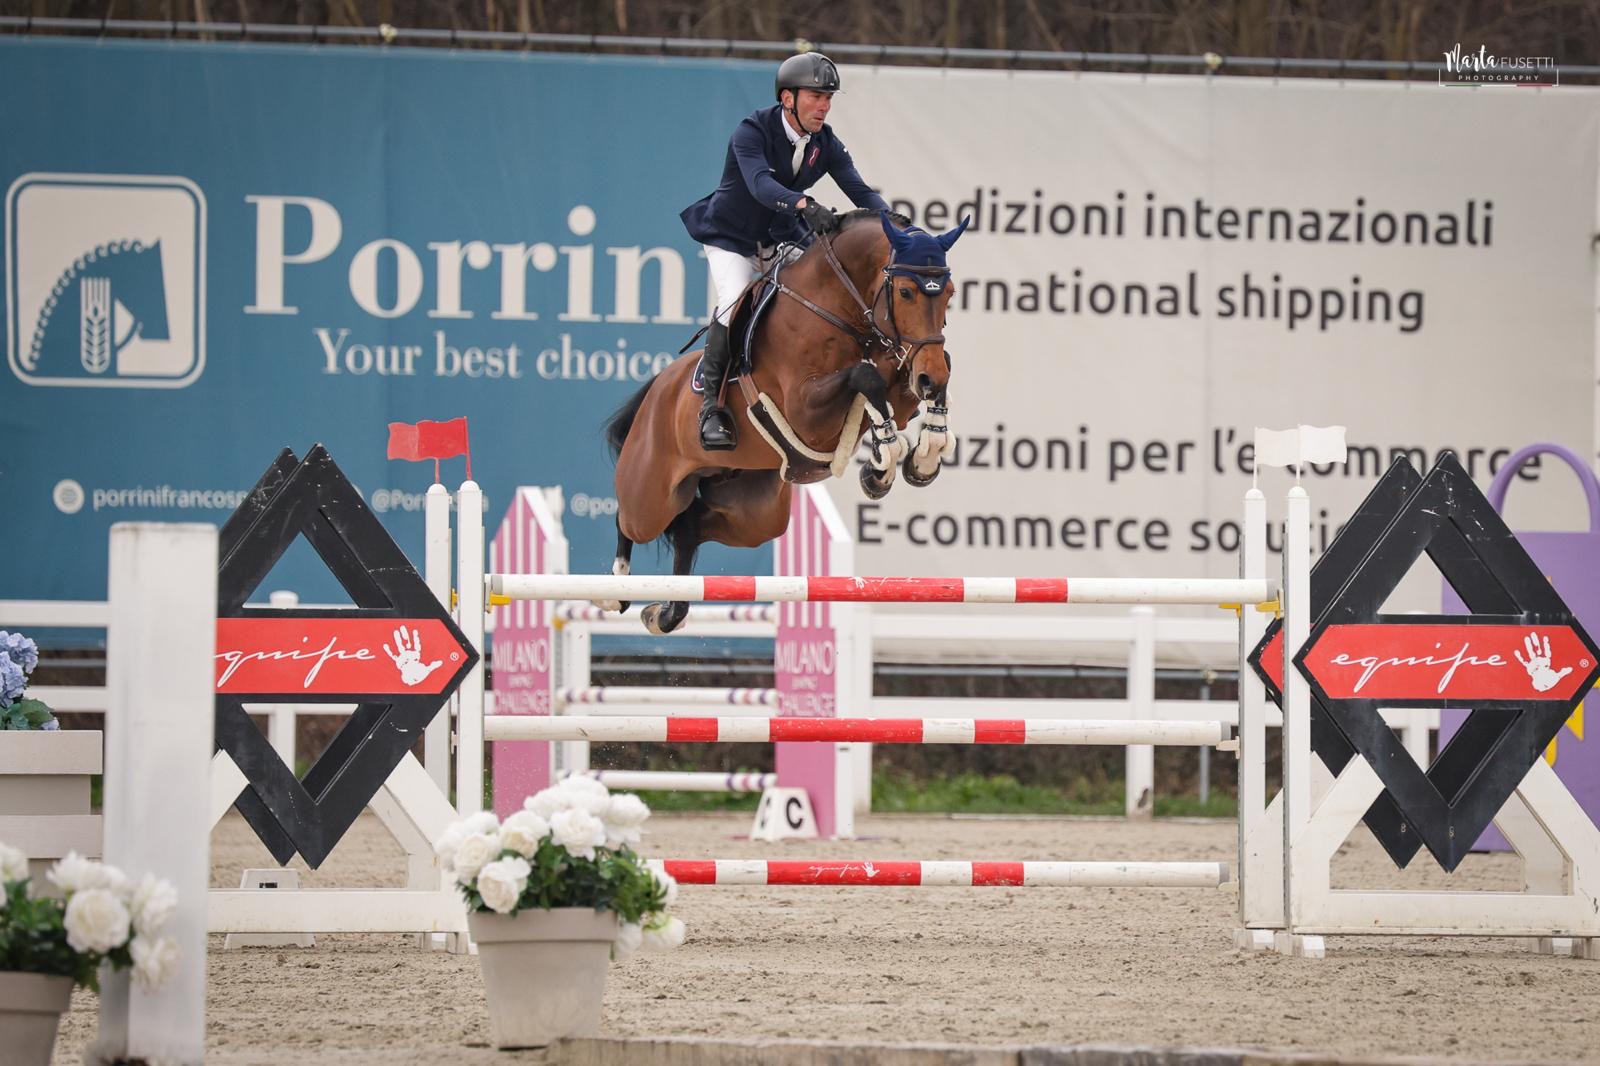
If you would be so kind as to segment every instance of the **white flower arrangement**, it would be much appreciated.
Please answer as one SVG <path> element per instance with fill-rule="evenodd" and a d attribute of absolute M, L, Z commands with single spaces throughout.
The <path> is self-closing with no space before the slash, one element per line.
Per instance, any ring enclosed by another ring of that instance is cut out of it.
<path fill-rule="evenodd" d="M 640 841 L 650 810 L 635 794 L 612 795 L 598 780 L 573 776 L 524 800 L 524 807 L 501 822 L 491 813 L 474 814 L 451 825 L 434 845 L 435 853 L 458 886 L 470 910 L 512 915 L 529 908 L 584 907 L 617 912 L 619 925 L 612 958 L 625 959 L 641 946 L 662 951 L 682 944 L 686 931 L 683 921 L 666 913 L 676 896 L 676 883 L 668 874 L 649 866 L 632 850 Z"/>
<path fill-rule="evenodd" d="M 178 903 L 172 884 L 147 873 L 136 883 L 115 867 L 71 853 L 57 862 L 45 877 L 63 893 L 64 898 L 37 897 L 32 894 L 27 858 L 17 849 L 0 842 L 0 970 L 70 977 L 80 986 L 98 990 L 98 969 L 103 962 L 115 969 L 131 968 L 135 982 L 148 989 L 160 985 L 175 971 L 180 960 L 176 941 L 160 934 Z"/>

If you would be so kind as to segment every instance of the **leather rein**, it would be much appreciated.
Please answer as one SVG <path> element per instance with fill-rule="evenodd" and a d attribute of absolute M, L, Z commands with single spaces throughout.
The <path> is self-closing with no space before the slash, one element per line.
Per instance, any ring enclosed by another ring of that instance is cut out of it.
<path fill-rule="evenodd" d="M 886 280 L 893 274 L 907 274 L 922 278 L 948 277 L 950 270 L 944 267 L 918 267 L 891 262 L 883 268 L 885 283 L 879 285 L 872 304 L 868 305 L 839 261 L 830 236 L 819 234 L 818 239 L 829 265 L 847 293 L 859 309 L 866 329 L 859 329 L 776 279 L 777 289 L 851 337 L 864 349 L 863 358 L 871 358 L 870 351 L 875 345 L 894 355 L 897 370 L 903 369 L 923 346 L 944 342 L 943 333 L 918 338 L 904 338 L 895 319 L 892 299 L 888 305 L 888 317 L 892 335 L 886 333 L 878 323 L 877 308 L 889 286 Z"/>

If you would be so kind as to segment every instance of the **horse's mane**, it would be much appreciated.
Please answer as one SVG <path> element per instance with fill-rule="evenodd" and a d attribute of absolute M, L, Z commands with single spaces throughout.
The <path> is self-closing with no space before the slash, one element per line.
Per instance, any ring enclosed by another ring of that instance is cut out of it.
<path fill-rule="evenodd" d="M 878 210 L 871 208 L 857 208 L 838 215 L 842 230 L 863 219 L 871 219 L 875 222 L 879 221 L 880 214 Z M 912 226 L 911 218 L 897 212 L 889 211 L 889 218 L 901 228 Z"/>
<path fill-rule="evenodd" d="M 865 220 L 870 220 L 873 229 L 878 230 L 881 226 L 879 210 L 869 208 L 857 208 L 846 212 L 838 213 L 839 234 L 858 228 Z M 903 229 L 913 224 L 907 216 L 890 211 L 889 218 Z M 813 241 L 805 250 L 805 258 L 810 259 L 815 254 L 820 254 L 818 242 Z"/>

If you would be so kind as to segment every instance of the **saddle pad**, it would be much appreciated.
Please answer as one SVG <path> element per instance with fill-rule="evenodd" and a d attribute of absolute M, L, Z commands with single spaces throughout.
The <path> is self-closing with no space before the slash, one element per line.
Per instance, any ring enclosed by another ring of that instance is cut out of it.
<path fill-rule="evenodd" d="M 735 347 L 728 383 L 751 373 L 753 366 L 753 346 L 755 330 L 764 314 L 769 310 L 778 291 L 775 281 L 782 264 L 778 262 L 761 279 L 757 279 L 738 301 L 730 318 L 730 341 Z M 704 394 L 703 354 L 691 377 L 690 387 L 695 394 Z"/>

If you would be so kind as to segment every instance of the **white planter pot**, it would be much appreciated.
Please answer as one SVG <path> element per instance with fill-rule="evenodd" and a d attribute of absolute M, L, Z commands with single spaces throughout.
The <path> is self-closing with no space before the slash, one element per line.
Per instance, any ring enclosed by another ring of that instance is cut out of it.
<path fill-rule="evenodd" d="M 71 978 L 0 970 L 0 1048 L 5 1062 L 19 1066 L 49 1066 L 61 1015 L 69 1008 L 73 984 Z"/>
<path fill-rule="evenodd" d="M 477 945 L 488 1000 L 491 1042 L 498 1048 L 543 1047 L 563 1037 L 596 1034 L 599 1030 L 610 952 L 618 926 L 616 913 L 585 908 L 558 908 L 548 911 L 526 911 L 511 917 L 480 911 L 468 914 L 469 933 Z"/>
<path fill-rule="evenodd" d="M 88 858 L 102 855 L 102 817 L 91 813 L 90 796 L 91 776 L 102 773 L 102 733 L 97 730 L 67 731 L 0 731 L 0 832 L 0 839 L 28 855 L 35 893 L 54 894 L 43 872 L 71 850 Z"/>

